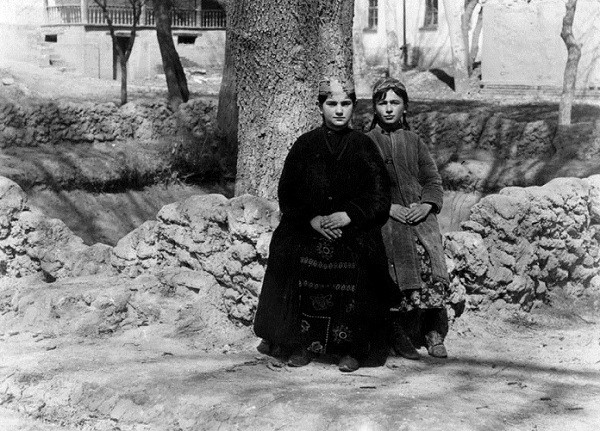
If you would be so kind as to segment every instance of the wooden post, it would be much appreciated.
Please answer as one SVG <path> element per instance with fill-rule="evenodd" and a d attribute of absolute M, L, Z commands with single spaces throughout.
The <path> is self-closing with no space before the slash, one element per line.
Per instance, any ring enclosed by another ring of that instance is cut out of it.
<path fill-rule="evenodd" d="M 88 23 L 88 0 L 80 0 L 81 8 L 81 23 L 86 24 Z"/>

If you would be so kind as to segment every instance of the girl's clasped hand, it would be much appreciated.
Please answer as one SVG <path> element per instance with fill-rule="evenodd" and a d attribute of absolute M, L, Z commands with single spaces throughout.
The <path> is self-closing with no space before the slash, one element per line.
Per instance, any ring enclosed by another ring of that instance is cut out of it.
<path fill-rule="evenodd" d="M 312 219 L 310 223 L 313 229 L 325 237 L 330 240 L 341 238 L 342 234 L 342 228 L 350 224 L 351 220 L 346 212 L 336 212 L 326 216 L 317 216 Z"/>

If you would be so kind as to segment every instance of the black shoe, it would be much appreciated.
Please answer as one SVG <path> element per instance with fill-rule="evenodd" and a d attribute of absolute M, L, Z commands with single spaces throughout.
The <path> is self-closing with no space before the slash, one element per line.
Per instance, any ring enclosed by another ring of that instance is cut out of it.
<path fill-rule="evenodd" d="M 395 321 L 392 326 L 392 337 L 391 344 L 392 348 L 397 355 L 407 359 L 414 360 L 419 360 L 420 356 L 418 352 L 403 329 L 401 325 L 398 321 Z"/>
<path fill-rule="evenodd" d="M 309 351 L 305 349 L 298 349 L 290 356 L 286 364 L 291 367 L 302 367 L 307 365 L 311 362 L 312 358 Z"/>
<path fill-rule="evenodd" d="M 345 372 L 353 372 L 359 369 L 360 367 L 359 361 L 349 355 L 345 355 L 339 362 L 338 367 L 340 371 Z"/>
<path fill-rule="evenodd" d="M 262 354 L 266 355 L 270 355 L 271 353 L 271 346 L 269 342 L 263 339 L 257 347 L 257 351 Z"/>

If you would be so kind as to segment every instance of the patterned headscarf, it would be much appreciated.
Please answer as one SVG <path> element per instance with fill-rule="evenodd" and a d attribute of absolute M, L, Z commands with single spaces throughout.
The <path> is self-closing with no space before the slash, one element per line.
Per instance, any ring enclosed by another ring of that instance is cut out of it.
<path fill-rule="evenodd" d="M 402 82 L 395 78 L 391 77 L 380 78 L 374 85 L 373 88 L 373 98 L 375 101 L 376 95 L 380 95 L 385 94 L 389 89 L 393 90 L 402 97 L 406 108 L 409 102 L 407 91 L 405 86 Z"/>
<path fill-rule="evenodd" d="M 373 88 L 372 100 L 374 108 L 379 101 L 384 100 L 388 91 L 392 90 L 402 98 L 404 103 L 404 111 L 402 114 L 401 123 L 397 126 L 406 130 L 410 130 L 410 126 L 406 117 L 408 104 L 409 100 L 405 85 L 402 82 L 395 78 L 389 77 L 379 79 L 374 85 Z M 374 128 L 378 122 L 378 118 L 375 114 L 371 124 L 370 129 Z"/>
<path fill-rule="evenodd" d="M 323 78 L 319 83 L 318 92 L 319 96 L 328 96 L 335 92 L 343 91 L 348 94 L 354 93 L 355 91 L 354 85 L 352 81 L 348 80 L 344 82 L 334 78 Z"/>

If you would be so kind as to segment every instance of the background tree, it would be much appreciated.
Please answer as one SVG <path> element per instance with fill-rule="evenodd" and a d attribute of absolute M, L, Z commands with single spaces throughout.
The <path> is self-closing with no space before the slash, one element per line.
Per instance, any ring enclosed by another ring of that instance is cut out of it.
<path fill-rule="evenodd" d="M 465 10 L 462 19 L 462 31 L 464 41 L 469 53 L 468 62 L 468 69 L 469 77 L 472 73 L 473 69 L 473 65 L 477 56 L 479 47 L 479 40 L 481 33 L 483 21 L 482 21 L 483 7 L 480 7 L 476 17 L 472 16 L 477 6 L 480 2 L 480 0 L 465 0 Z M 469 42 L 469 34 L 474 18 L 476 20 L 471 38 Z"/>
<path fill-rule="evenodd" d="M 448 25 L 451 44 L 454 74 L 455 90 L 460 93 L 466 92 L 468 88 L 469 68 L 469 55 L 463 31 L 464 2 L 455 0 L 444 0 L 445 13 Z"/>
<path fill-rule="evenodd" d="M 121 75 L 121 105 L 127 104 L 127 63 L 131 54 L 135 41 L 137 28 L 139 24 L 143 8 L 148 0 L 126 0 L 132 9 L 133 21 L 129 38 L 124 42 L 120 42 L 118 37 L 117 37 L 109 9 L 108 0 L 93 0 L 101 9 L 108 26 L 113 45 L 113 49 L 117 56 L 120 67 Z"/>
<path fill-rule="evenodd" d="M 446 18 L 448 25 L 451 44 L 453 63 L 455 86 L 455 91 L 462 93 L 468 90 L 469 86 L 469 81 L 473 68 L 473 64 L 478 50 L 478 46 L 482 23 L 481 17 L 482 13 L 482 7 L 477 15 L 477 21 L 473 32 L 471 44 L 469 42 L 469 34 L 473 17 L 473 13 L 480 0 L 443 0 Z"/>
<path fill-rule="evenodd" d="M 171 25 L 174 8 L 174 0 L 153 0 L 154 14 L 156 26 L 156 33 L 162 60 L 163 69 L 165 74 L 168 92 L 168 99 L 171 106 L 174 110 L 182 103 L 188 101 L 189 97 L 186 75 L 179 56 L 176 50 L 173 40 Z"/>
<path fill-rule="evenodd" d="M 562 24 L 561 36 L 567 48 L 567 59 L 563 81 L 563 88 L 561 98 L 559 105 L 559 117 L 558 122 L 559 126 L 571 125 L 571 116 L 573 101 L 575 93 L 578 66 L 581 55 L 581 45 L 577 43 L 573 33 L 573 23 L 577 4 L 577 0 L 567 0 L 566 5 L 566 12 Z"/>
<path fill-rule="evenodd" d="M 290 0 L 284 1 L 255 0 L 251 1 L 234 1 L 228 11 L 236 83 L 238 112 L 238 157 L 235 195 L 247 193 L 270 198 L 276 197 L 277 183 L 285 157 L 289 148 L 299 135 L 320 123 L 320 117 L 316 105 L 318 80 L 325 76 L 338 76 L 342 79 L 352 79 L 352 22 L 354 6 L 354 0 Z"/>
<path fill-rule="evenodd" d="M 225 153 L 229 156 L 225 163 L 229 166 L 235 165 L 236 161 L 238 142 L 238 117 L 237 94 L 235 72 L 235 60 L 233 56 L 233 47 L 236 43 L 236 39 L 237 33 L 232 25 L 233 4 L 236 0 L 218 0 L 218 2 L 225 11 L 226 15 L 226 35 L 224 67 L 222 77 L 222 81 L 219 94 L 217 121 L 220 130 L 224 135 L 227 146 Z"/>

